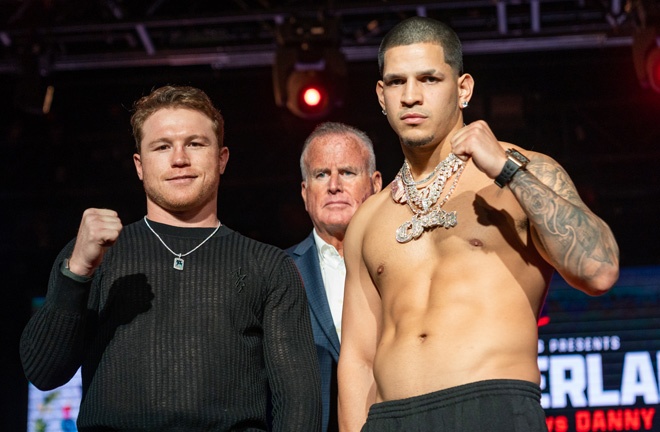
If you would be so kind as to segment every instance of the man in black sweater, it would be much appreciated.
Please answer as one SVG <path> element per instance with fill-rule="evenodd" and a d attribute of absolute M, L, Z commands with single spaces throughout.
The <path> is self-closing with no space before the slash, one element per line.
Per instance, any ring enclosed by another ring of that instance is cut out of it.
<path fill-rule="evenodd" d="M 283 251 L 247 238 L 222 225 L 217 217 L 218 186 L 230 154 L 223 143 L 223 119 L 206 94 L 196 88 L 165 86 L 138 100 L 131 120 L 137 147 L 134 162 L 146 193 L 147 213 L 144 219 L 124 227 L 115 211 L 104 209 L 89 209 L 84 212 L 78 234 L 59 254 L 52 269 L 45 304 L 28 323 L 21 340 L 21 355 L 26 376 L 39 389 L 51 389 L 66 383 L 82 365 L 83 395 L 78 422 L 79 431 L 267 431 L 269 407 L 272 403 L 272 431 L 317 431 L 320 427 L 320 389 L 318 368 L 303 285 L 293 262 Z"/>

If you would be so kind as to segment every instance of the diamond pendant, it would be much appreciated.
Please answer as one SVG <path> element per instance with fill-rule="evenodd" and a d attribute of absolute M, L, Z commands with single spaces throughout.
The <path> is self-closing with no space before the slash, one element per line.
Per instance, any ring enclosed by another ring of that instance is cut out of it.
<path fill-rule="evenodd" d="M 173 267 L 175 269 L 181 271 L 184 269 L 184 259 L 178 256 L 174 258 Z"/>
<path fill-rule="evenodd" d="M 396 238 L 397 242 L 402 243 L 407 243 L 413 239 L 417 239 L 423 233 L 423 229 L 422 225 L 418 219 L 414 215 L 412 219 L 413 220 L 404 222 L 396 231 Z"/>
<path fill-rule="evenodd" d="M 435 209 L 430 212 L 423 214 L 415 214 L 410 221 L 405 222 L 396 230 L 396 240 L 400 243 L 406 243 L 412 240 L 415 240 L 421 236 L 426 229 L 431 229 L 437 227 L 443 227 L 447 229 L 451 228 L 457 225 L 457 216 L 456 211 L 447 212 L 443 209 Z"/>

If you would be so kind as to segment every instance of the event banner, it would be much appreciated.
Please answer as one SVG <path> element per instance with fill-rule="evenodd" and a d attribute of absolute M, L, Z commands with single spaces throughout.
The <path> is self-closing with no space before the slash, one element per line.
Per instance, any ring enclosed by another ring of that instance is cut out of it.
<path fill-rule="evenodd" d="M 660 431 L 660 419 L 658 414 L 660 370 L 660 267 L 624 268 L 614 289 L 604 296 L 591 297 L 570 287 L 559 276 L 554 279 L 539 321 L 538 363 L 541 373 L 542 405 L 546 412 L 548 431 L 556 432 Z"/>

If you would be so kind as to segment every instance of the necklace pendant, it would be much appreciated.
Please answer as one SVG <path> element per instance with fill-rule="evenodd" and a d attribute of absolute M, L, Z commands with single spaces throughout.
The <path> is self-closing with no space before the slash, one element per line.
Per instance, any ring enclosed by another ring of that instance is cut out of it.
<path fill-rule="evenodd" d="M 434 203 L 432 200 L 427 198 L 422 200 L 422 211 L 423 213 L 427 213 L 429 210 L 429 209 Z"/>
<path fill-rule="evenodd" d="M 410 221 L 406 221 L 397 229 L 396 234 L 396 238 L 397 242 L 402 243 L 406 243 L 412 240 L 412 233 L 408 231 L 412 224 Z"/>
<path fill-rule="evenodd" d="M 442 226 L 447 229 L 448 229 L 457 225 L 457 215 L 456 211 L 447 212 L 443 210 L 444 214 L 442 218 Z"/>
<path fill-rule="evenodd" d="M 422 222 L 417 217 L 415 214 L 412 219 L 403 223 L 396 231 L 396 238 L 397 242 L 402 243 L 406 243 L 421 236 L 424 230 Z"/>
<path fill-rule="evenodd" d="M 442 209 L 437 209 L 422 215 L 417 214 L 409 221 L 404 222 L 396 231 L 396 240 L 400 243 L 406 243 L 412 240 L 416 240 L 423 234 L 425 230 L 437 227 L 443 227 L 447 229 L 457 226 L 457 215 L 456 211 L 448 212 Z"/>
<path fill-rule="evenodd" d="M 183 257 L 188 255 L 192 253 L 202 246 L 210 239 L 212 238 L 219 229 L 221 225 L 220 221 L 218 219 L 218 224 L 216 228 L 200 243 L 195 247 L 189 251 L 185 253 L 177 253 L 172 250 L 163 240 L 157 232 L 152 228 L 147 219 L 146 214 L 143 219 L 145 224 L 149 229 L 157 238 L 166 249 L 175 256 L 173 263 L 173 267 L 175 270 L 182 271 L 184 268 L 184 261 Z"/>
<path fill-rule="evenodd" d="M 401 224 L 396 231 L 396 241 L 400 243 L 406 243 L 419 238 L 425 231 L 440 227 L 449 229 L 457 225 L 457 211 L 446 212 L 442 208 L 454 191 L 466 164 L 451 152 L 434 170 L 428 177 L 421 181 L 415 181 L 411 174 L 406 159 L 391 185 L 391 196 L 394 202 L 402 204 L 407 203 L 413 213 L 412 219 Z M 439 202 L 441 196 L 447 182 L 455 172 L 455 177 L 445 197 Z M 417 187 L 430 181 L 434 176 L 436 177 L 433 181 L 420 189 Z"/>

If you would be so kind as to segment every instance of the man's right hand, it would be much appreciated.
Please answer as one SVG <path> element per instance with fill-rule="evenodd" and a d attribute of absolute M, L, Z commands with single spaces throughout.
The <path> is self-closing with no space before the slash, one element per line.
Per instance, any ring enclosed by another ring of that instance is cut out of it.
<path fill-rule="evenodd" d="M 96 269 L 101 263 L 104 255 L 107 249 L 112 246 L 117 239 L 123 227 L 120 219 L 115 211 L 107 209 L 99 209 L 91 208 L 86 210 L 83 214 L 73 252 L 69 260 L 69 270 L 73 273 L 80 276 L 92 276 Z"/>

